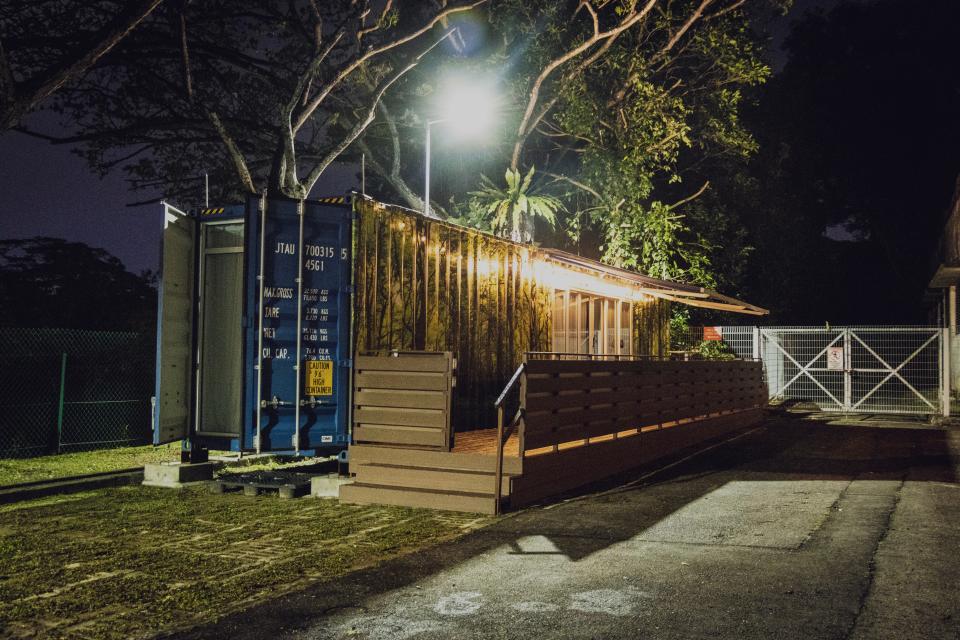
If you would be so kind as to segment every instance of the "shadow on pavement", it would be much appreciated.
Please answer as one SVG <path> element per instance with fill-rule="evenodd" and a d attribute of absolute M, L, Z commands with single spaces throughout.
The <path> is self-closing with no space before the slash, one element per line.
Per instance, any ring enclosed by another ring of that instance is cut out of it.
<path fill-rule="evenodd" d="M 517 555 L 562 556 L 576 563 L 612 546 L 631 541 L 682 542 L 792 550 L 801 547 L 824 522 L 844 491 L 855 483 L 864 491 L 909 481 L 957 483 L 957 463 L 950 445 L 960 443 L 956 433 L 947 429 L 886 426 L 882 423 L 866 425 L 830 424 L 787 413 L 772 414 L 758 429 L 696 456 L 689 452 L 655 464 L 661 471 L 639 470 L 591 487 L 548 504 L 523 510 L 456 541 L 406 556 L 262 604 L 177 637 L 186 638 L 260 638 L 286 630 L 301 629 L 327 615 L 348 610 L 364 611 L 362 604 L 380 595 L 426 580 L 500 548 Z M 771 521 L 770 512 L 781 514 L 779 521 Z"/>

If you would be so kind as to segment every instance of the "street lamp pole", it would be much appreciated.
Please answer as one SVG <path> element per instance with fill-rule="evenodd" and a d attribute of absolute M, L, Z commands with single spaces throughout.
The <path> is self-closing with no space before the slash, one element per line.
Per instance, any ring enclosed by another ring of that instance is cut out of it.
<path fill-rule="evenodd" d="M 425 151 L 425 175 L 424 198 L 424 215 L 431 218 L 430 193 L 431 150 L 431 126 L 435 124 L 442 123 L 451 119 L 449 118 L 440 118 L 442 119 L 426 120 Z"/>

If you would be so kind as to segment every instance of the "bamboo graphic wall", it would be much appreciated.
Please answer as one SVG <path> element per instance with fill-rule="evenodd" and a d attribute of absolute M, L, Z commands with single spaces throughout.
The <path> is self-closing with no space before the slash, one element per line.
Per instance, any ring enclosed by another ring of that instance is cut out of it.
<path fill-rule="evenodd" d="M 550 351 L 551 291 L 535 281 L 535 250 L 460 226 L 428 219 L 399 208 L 357 198 L 354 205 L 359 214 L 355 244 L 355 345 L 358 353 L 392 350 L 452 351 L 457 361 L 453 415 L 455 428 L 462 430 L 495 426 L 494 400 L 527 351 Z M 647 305 L 634 304 L 635 342 L 639 353 L 666 353 L 668 318 L 667 303 L 652 302 Z"/>

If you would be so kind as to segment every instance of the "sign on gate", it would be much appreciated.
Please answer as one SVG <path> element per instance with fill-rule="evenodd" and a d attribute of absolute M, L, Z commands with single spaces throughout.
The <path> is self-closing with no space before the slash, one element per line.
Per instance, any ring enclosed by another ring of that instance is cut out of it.
<path fill-rule="evenodd" d="M 844 369 L 844 352 L 843 347 L 830 347 L 827 356 L 827 366 L 828 370 L 841 371 Z"/>

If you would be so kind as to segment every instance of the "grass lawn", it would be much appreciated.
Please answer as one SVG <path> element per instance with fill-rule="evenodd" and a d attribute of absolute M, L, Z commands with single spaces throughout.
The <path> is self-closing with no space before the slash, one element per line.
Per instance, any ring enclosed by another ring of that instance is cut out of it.
<path fill-rule="evenodd" d="M 0 506 L 0 636 L 18 638 L 136 638 L 206 622 L 280 594 L 464 534 L 491 521 L 483 517 L 404 508 L 342 505 L 333 500 L 306 498 L 285 501 L 269 495 L 252 498 L 237 494 L 214 495 L 199 487 L 179 491 L 138 486 L 109 489 Z"/>
<path fill-rule="evenodd" d="M 0 459 L 0 486 L 94 473 L 114 471 L 127 468 L 144 466 L 144 464 L 179 460 L 180 443 L 172 443 L 167 445 L 131 447 L 62 454 L 20 459 Z"/>

